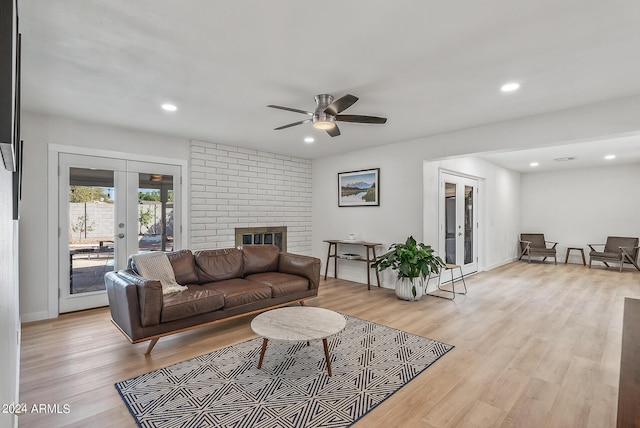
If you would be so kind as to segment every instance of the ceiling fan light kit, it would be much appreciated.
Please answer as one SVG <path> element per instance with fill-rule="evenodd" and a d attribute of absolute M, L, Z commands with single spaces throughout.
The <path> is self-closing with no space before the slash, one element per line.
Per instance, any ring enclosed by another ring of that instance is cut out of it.
<path fill-rule="evenodd" d="M 335 122 L 339 121 L 355 123 L 380 124 L 386 123 L 387 119 L 382 117 L 355 115 L 340 115 L 340 113 L 348 108 L 359 99 L 353 95 L 348 94 L 334 101 L 334 97 L 328 93 L 315 96 L 316 108 L 313 112 L 275 105 L 268 105 L 268 107 L 309 115 L 311 118 L 278 127 L 274 130 L 280 130 L 299 125 L 305 123 L 312 122 L 312 126 L 317 129 L 324 130 L 332 137 L 340 135 L 340 130 Z"/>
<path fill-rule="evenodd" d="M 318 121 L 314 121 L 313 126 L 314 128 L 322 130 L 326 130 L 334 128 L 336 126 L 335 123 L 328 120 L 316 120 Z"/>

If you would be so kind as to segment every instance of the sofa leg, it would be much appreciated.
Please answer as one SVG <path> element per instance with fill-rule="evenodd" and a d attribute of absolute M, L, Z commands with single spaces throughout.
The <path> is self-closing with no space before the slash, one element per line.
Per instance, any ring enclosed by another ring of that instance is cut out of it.
<path fill-rule="evenodd" d="M 305 306 L 305 302 L 302 300 L 300 302 L 299 300 L 299 304 L 302 306 Z"/>
<path fill-rule="evenodd" d="M 156 343 L 158 342 L 159 338 L 155 338 L 150 341 L 150 342 L 145 353 L 145 355 L 149 356 Z"/>

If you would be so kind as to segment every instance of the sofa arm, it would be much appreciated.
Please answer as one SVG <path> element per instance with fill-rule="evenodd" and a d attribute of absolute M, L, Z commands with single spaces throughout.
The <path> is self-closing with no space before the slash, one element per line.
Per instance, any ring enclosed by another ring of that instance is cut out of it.
<path fill-rule="evenodd" d="M 160 281 L 142 277 L 129 270 L 118 271 L 118 275 L 127 282 L 135 285 L 137 290 L 138 310 L 139 318 L 142 326 L 146 327 L 160 324 L 161 310 L 162 310 L 163 298 L 162 286 Z"/>
<path fill-rule="evenodd" d="M 306 278 L 310 281 L 310 289 L 318 289 L 320 277 L 320 259 L 314 257 L 288 253 L 280 253 L 279 258 L 279 272 L 302 276 Z"/>

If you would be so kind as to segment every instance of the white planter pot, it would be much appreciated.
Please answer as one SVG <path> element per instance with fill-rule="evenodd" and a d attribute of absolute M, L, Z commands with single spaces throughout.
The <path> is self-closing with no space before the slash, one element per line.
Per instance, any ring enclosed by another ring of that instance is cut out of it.
<path fill-rule="evenodd" d="M 423 283 L 422 279 L 418 277 L 419 278 L 413 278 L 413 280 L 408 278 L 401 278 L 397 279 L 395 288 L 396 294 L 399 299 L 411 301 L 415 301 L 420 300 L 423 294 Z M 415 285 L 415 297 L 413 290 Z"/>

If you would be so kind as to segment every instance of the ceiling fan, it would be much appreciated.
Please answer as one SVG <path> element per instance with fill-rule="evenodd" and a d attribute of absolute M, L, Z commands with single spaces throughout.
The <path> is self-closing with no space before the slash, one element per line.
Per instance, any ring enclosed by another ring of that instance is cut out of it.
<path fill-rule="evenodd" d="M 267 107 L 300 113 L 311 116 L 310 118 L 275 128 L 274 130 L 279 130 L 310 122 L 313 122 L 313 128 L 324 130 L 332 137 L 340 136 L 340 131 L 336 123 L 337 121 L 357 123 L 378 124 L 382 124 L 386 123 L 387 119 L 382 117 L 355 115 L 344 115 L 339 114 L 354 104 L 359 99 L 355 95 L 348 94 L 334 101 L 334 96 L 327 94 L 320 94 L 315 97 L 317 108 L 312 112 L 275 105 L 268 105 Z"/>

